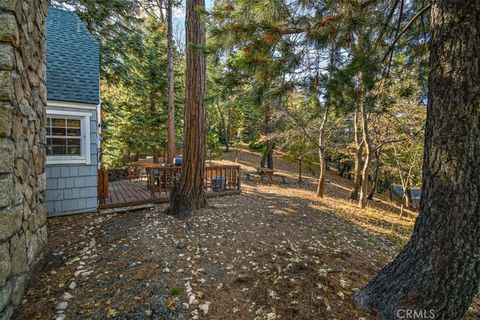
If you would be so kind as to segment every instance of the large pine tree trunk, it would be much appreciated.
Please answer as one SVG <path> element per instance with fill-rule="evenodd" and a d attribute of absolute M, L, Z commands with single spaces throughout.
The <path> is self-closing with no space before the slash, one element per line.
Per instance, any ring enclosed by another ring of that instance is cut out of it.
<path fill-rule="evenodd" d="M 186 93 L 183 164 L 181 176 L 172 193 L 168 212 L 175 215 L 180 219 L 184 219 L 206 205 L 204 186 L 205 154 L 205 110 L 204 99 L 206 92 L 206 60 L 201 48 L 205 45 L 205 25 L 201 16 L 204 6 L 204 0 L 187 0 L 186 7 L 186 84 L 185 89 Z"/>
<path fill-rule="evenodd" d="M 383 319 L 394 319 L 405 315 L 404 309 L 433 313 L 436 319 L 460 319 L 467 310 L 473 298 L 478 291 L 480 275 L 480 113 L 480 67 L 480 2 L 460 0 L 432 0 L 432 32 L 428 105 L 425 140 L 423 184 L 419 215 L 410 241 L 393 262 L 388 265 L 363 289 L 355 297 L 356 301 L 367 310 L 378 313 Z"/>
<path fill-rule="evenodd" d="M 167 39 L 168 43 L 167 54 L 167 84 L 168 88 L 167 99 L 167 118 L 168 116 L 167 125 L 167 163 L 172 164 L 174 158 L 176 154 L 176 144 L 175 121 L 174 87 L 174 59 L 173 26 L 173 0 L 167 0 Z"/>

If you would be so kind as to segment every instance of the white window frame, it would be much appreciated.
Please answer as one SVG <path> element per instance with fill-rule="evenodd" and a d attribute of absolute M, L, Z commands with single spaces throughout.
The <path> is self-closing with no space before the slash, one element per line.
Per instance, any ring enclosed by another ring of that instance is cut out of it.
<path fill-rule="evenodd" d="M 47 117 L 54 117 L 56 116 L 67 119 L 79 119 L 81 122 L 81 146 L 82 156 L 47 156 L 46 164 L 84 164 L 91 165 L 90 129 L 91 114 L 92 113 L 88 112 L 69 111 L 46 109 Z"/>

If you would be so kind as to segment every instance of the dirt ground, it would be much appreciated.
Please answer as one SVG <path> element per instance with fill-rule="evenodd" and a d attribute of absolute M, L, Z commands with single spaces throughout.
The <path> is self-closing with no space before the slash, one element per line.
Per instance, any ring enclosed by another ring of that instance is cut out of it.
<path fill-rule="evenodd" d="M 375 319 L 355 306 L 351 295 L 358 290 L 398 253 L 409 237 L 415 217 L 411 212 L 400 218 L 400 209 L 381 197 L 372 202 L 366 210 L 360 210 L 347 199 L 351 182 L 329 173 L 325 199 L 314 197 L 315 181 L 312 176 L 306 176 L 303 183 L 298 184 L 295 166 L 278 160 L 276 165 L 288 179 L 286 184 L 242 181 L 243 194 L 209 199 L 209 206 L 187 222 L 182 222 L 163 214 L 165 205 L 138 211 L 55 218 L 48 220 L 49 242 L 43 271 L 32 280 L 15 319 L 20 320 L 45 319 L 324 319 Z M 258 155 L 242 152 L 239 159 L 243 172 L 253 171 L 260 161 Z M 479 319 L 477 304 L 471 308 L 469 319 Z M 224 162 L 231 163 L 235 153 L 228 153 Z"/>

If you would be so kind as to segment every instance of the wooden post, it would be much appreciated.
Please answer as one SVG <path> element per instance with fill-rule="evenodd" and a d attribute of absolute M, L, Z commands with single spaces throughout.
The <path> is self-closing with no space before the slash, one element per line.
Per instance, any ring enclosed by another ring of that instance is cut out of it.
<path fill-rule="evenodd" d="M 98 187 L 97 187 L 99 202 L 100 204 L 104 204 L 106 200 L 108 197 L 108 174 L 107 170 L 103 169 L 99 169 L 97 172 Z"/>

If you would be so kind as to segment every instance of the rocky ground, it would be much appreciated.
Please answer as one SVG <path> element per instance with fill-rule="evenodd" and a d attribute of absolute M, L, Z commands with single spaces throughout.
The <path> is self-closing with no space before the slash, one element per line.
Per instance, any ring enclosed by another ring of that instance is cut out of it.
<path fill-rule="evenodd" d="M 15 319 L 301 319 L 370 319 L 374 318 L 355 307 L 351 295 L 368 282 L 402 247 L 410 234 L 415 215 L 411 213 L 399 218 L 399 209 L 382 198 L 372 202 L 367 210 L 363 211 L 347 200 L 349 182 L 330 173 L 326 199 L 314 198 L 314 179 L 307 176 L 301 185 L 296 181 L 295 167 L 280 161 L 278 166 L 287 177 L 287 183 L 243 182 L 243 195 L 209 199 L 209 207 L 185 223 L 163 214 L 165 205 L 137 211 L 49 219 L 49 245 L 44 269 L 31 283 Z M 257 165 L 258 155 L 241 152 L 240 161 L 244 172 L 251 171 Z M 471 317 L 475 318 L 476 309 L 472 308 Z M 226 157 L 232 161 L 233 153 Z"/>

